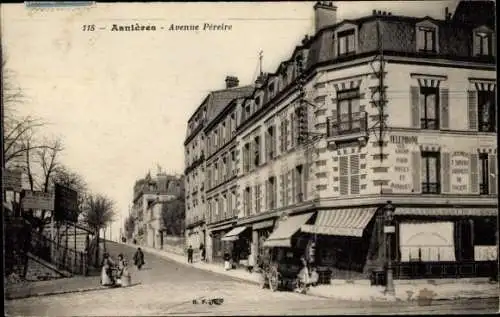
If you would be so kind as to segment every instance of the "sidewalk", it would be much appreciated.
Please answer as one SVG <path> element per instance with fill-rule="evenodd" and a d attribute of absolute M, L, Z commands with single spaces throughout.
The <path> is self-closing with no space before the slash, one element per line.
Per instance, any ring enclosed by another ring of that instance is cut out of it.
<path fill-rule="evenodd" d="M 89 276 L 85 277 L 78 277 L 64 278 L 52 280 L 31 282 L 24 282 L 17 284 L 5 285 L 5 299 L 9 300 L 14 299 L 18 299 L 37 296 L 43 296 L 89 291 L 101 289 L 106 289 L 106 287 L 100 286 L 100 276 Z"/>
<path fill-rule="evenodd" d="M 491 283 L 484 279 L 462 279 L 458 280 L 446 281 L 435 283 L 428 280 L 396 281 L 395 286 L 395 296 L 384 295 L 384 287 L 378 286 L 370 286 L 367 281 L 360 281 L 353 283 L 349 283 L 343 280 L 332 280 L 332 284 L 313 287 L 309 290 L 308 295 L 317 296 L 341 300 L 368 301 L 416 301 L 423 304 L 433 300 L 444 300 L 499 297 L 499 283 Z M 196 262 L 188 265 L 186 256 L 171 253 L 164 250 L 159 250 L 141 246 L 144 251 L 158 255 L 199 269 L 221 274 L 252 283 L 258 284 L 260 279 L 260 274 L 256 273 L 251 273 L 240 269 L 227 271 L 220 265 L 209 263 Z"/>

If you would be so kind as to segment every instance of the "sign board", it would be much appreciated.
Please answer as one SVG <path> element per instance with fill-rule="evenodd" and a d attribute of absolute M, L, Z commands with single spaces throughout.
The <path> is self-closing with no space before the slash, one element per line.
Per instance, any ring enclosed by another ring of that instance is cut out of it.
<path fill-rule="evenodd" d="M 3 180 L 4 190 L 11 190 L 17 192 L 21 192 L 22 188 L 22 171 L 20 170 L 15 170 L 3 169 L 3 174 L 2 172 Z"/>
<path fill-rule="evenodd" d="M 78 203 L 77 199 L 78 197 L 78 193 L 70 188 L 57 184 L 55 185 L 54 210 L 56 220 L 66 220 L 76 222 L 78 217 Z"/>
<path fill-rule="evenodd" d="M 395 226 L 384 226 L 384 233 L 395 233 Z"/>
<path fill-rule="evenodd" d="M 54 198 L 52 193 L 48 193 L 37 191 L 25 191 L 21 201 L 21 205 L 23 209 L 36 209 L 47 210 L 54 211 Z"/>

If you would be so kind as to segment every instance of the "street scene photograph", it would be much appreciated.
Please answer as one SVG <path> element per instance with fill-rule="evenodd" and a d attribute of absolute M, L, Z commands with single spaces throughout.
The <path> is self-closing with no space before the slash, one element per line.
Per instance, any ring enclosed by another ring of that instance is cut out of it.
<path fill-rule="evenodd" d="M 138 316 L 491 314 L 499 312 L 498 251 L 499 246 L 498 195 L 496 32 L 496 0 L 425 0 L 413 1 L 170 2 L 102 3 L 91 1 L 32 2 L 0 4 L 1 128 L 4 312 L 5 316 Z"/>

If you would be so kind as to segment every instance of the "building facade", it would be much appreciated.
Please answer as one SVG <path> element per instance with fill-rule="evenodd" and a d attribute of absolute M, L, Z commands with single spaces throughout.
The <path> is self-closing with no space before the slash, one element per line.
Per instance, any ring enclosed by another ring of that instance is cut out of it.
<path fill-rule="evenodd" d="M 396 278 L 416 278 L 463 277 L 489 275 L 497 258 L 498 238 L 496 115 L 496 35 L 489 16 L 496 11 L 487 8 L 489 1 L 460 2 L 453 16 L 447 12 L 441 20 L 424 17 L 395 16 L 390 13 L 375 11 L 372 15 L 353 20 L 336 21 L 336 6 L 324 1 L 315 5 L 316 34 L 303 40 L 288 60 L 256 86 L 250 96 L 229 104 L 238 117 L 234 140 L 223 146 L 229 150 L 235 148 L 237 178 L 231 178 L 222 190 L 236 190 L 236 203 L 227 199 L 210 201 L 208 208 L 211 217 L 234 210 L 219 221 L 227 232 L 220 240 L 215 226 L 208 230 L 211 243 L 227 240 L 239 249 L 232 256 L 237 259 L 256 257 L 266 247 L 296 248 L 322 271 L 350 278 L 365 278 L 384 268 L 390 255 L 394 264 Z M 484 19 L 466 18 L 471 2 L 484 12 Z M 394 217 L 388 227 L 385 209 L 389 200 L 394 207 Z M 220 176 L 206 169 L 206 179 L 210 183 Z M 207 143 L 207 151 L 215 151 L 213 143 Z"/>
<path fill-rule="evenodd" d="M 184 188 L 184 181 L 183 177 L 171 175 L 159 171 L 153 178 L 149 172 L 144 178 L 137 181 L 134 186 L 134 193 L 131 213 L 135 220 L 135 224 L 133 237 L 138 243 L 149 247 L 160 248 L 163 244 L 165 234 L 162 216 L 162 205 L 166 202 L 178 198 L 183 194 Z"/>
<path fill-rule="evenodd" d="M 212 244 L 206 238 L 206 226 L 222 220 L 224 216 L 214 217 L 210 214 L 208 202 L 218 201 L 221 187 L 219 185 L 225 184 L 234 174 L 231 169 L 236 159 L 236 152 L 226 153 L 228 145 L 233 138 L 236 125 L 234 114 L 228 112 L 227 105 L 233 100 L 249 94 L 253 89 L 249 86 L 239 87 L 239 78 L 232 76 L 227 76 L 225 80 L 225 89 L 214 91 L 207 96 L 188 122 L 188 129 L 185 144 L 185 165 L 186 209 L 186 245 L 191 245 L 194 249 L 199 250 L 199 246 L 204 245 L 210 259 L 212 254 Z M 216 178 L 210 182 L 212 175 Z M 222 197 L 228 197 L 225 192 Z"/>

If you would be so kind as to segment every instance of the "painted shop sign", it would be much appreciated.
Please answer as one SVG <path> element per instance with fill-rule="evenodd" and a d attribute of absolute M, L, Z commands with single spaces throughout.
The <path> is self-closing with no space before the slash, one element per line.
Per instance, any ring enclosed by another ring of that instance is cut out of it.
<path fill-rule="evenodd" d="M 411 168 L 411 163 L 410 146 L 418 144 L 418 136 L 412 136 L 390 135 L 390 142 L 395 145 L 395 160 L 393 163 L 393 178 L 390 186 L 393 192 L 397 192 L 406 193 L 411 192 L 413 187 L 412 181 Z"/>
<path fill-rule="evenodd" d="M 452 192 L 457 193 L 468 193 L 469 175 L 469 169 L 470 165 L 469 154 L 465 152 L 453 152 L 451 155 L 451 167 L 450 171 L 451 183 L 451 188 Z"/>

